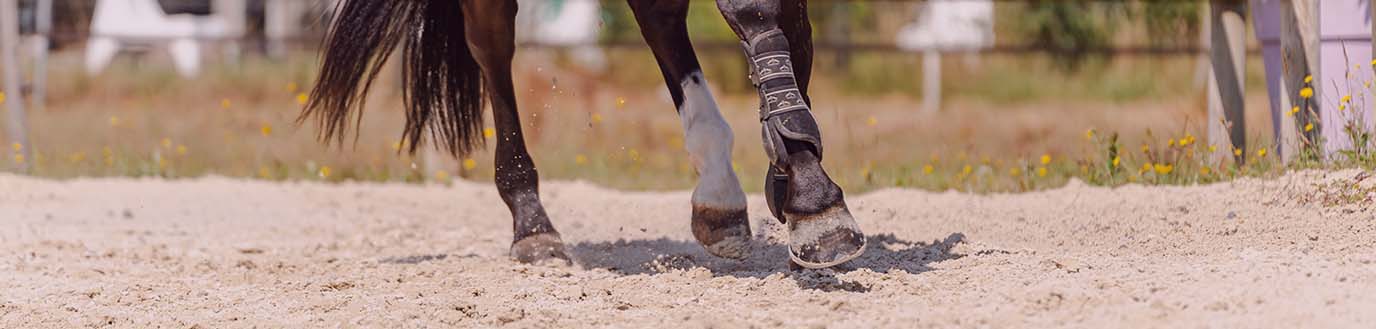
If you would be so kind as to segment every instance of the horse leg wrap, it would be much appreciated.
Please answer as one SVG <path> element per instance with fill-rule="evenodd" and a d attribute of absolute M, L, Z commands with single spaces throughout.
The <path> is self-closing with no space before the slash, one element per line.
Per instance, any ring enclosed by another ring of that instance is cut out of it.
<path fill-rule="evenodd" d="M 744 47 L 750 62 L 752 83 L 757 87 L 761 101 L 760 116 L 764 149 L 772 164 L 766 179 L 766 194 L 771 211 L 781 222 L 785 221 L 780 205 L 784 204 L 787 198 L 788 162 L 789 152 L 802 150 L 789 150 L 786 141 L 800 142 L 810 147 L 819 160 L 822 153 L 820 130 L 810 111 L 810 106 L 799 89 L 794 74 L 788 40 L 780 29 L 773 29 L 757 35 L 744 42 Z"/>

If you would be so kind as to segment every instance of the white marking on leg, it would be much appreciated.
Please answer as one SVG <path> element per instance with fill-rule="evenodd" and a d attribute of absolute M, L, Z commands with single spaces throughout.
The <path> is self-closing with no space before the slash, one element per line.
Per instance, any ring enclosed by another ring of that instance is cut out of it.
<path fill-rule="evenodd" d="M 730 127 L 722 116 L 701 72 L 696 70 L 679 82 L 683 91 L 684 101 L 679 110 L 685 134 L 685 146 L 690 155 L 691 160 L 699 175 L 699 180 L 692 197 L 692 204 L 726 210 L 746 209 L 746 199 L 731 164 L 733 134 Z"/>

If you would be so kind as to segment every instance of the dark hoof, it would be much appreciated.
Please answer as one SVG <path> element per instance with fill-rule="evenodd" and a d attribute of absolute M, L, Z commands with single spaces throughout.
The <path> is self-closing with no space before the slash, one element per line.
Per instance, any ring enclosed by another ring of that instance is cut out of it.
<path fill-rule="evenodd" d="M 865 248 L 866 240 L 858 225 L 847 209 L 843 206 L 831 208 L 820 213 L 811 215 L 789 215 L 788 224 L 790 231 L 790 241 L 789 250 L 791 260 L 799 266 L 813 269 L 826 268 L 841 264 L 860 256 Z"/>
<path fill-rule="evenodd" d="M 562 241 L 557 233 L 542 233 L 525 237 L 520 240 L 513 242 L 511 249 L 511 256 L 519 262 L 524 263 L 542 265 L 558 265 L 567 266 L 573 264 L 565 251 Z"/>
<path fill-rule="evenodd" d="M 720 210 L 706 207 L 694 206 L 692 216 L 691 228 L 695 237 L 708 253 L 718 257 L 733 259 L 745 259 L 749 254 L 751 233 L 748 221 L 747 213 L 744 209 L 736 210 Z"/>

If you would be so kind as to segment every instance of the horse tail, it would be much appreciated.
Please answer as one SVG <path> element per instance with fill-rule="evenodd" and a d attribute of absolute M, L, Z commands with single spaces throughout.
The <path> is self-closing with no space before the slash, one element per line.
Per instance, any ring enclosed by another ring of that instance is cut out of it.
<path fill-rule="evenodd" d="M 297 121 L 301 123 L 312 118 L 321 126 L 317 136 L 321 141 L 342 143 L 351 128 L 361 125 L 361 112 L 369 91 L 386 62 L 398 46 L 402 45 L 404 104 L 406 119 L 401 141 L 413 155 L 421 143 L 425 131 L 429 130 L 431 139 L 441 148 L 455 155 L 464 155 L 483 145 L 482 126 L 483 97 L 480 69 L 468 47 L 465 33 L 461 1 L 451 0 L 345 0 L 338 9 L 336 19 L 324 41 L 320 72 L 309 99 Z"/>

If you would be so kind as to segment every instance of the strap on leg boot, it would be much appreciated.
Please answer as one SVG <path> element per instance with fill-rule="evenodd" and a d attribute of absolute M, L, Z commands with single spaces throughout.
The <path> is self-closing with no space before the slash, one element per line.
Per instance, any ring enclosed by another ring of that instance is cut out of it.
<path fill-rule="evenodd" d="M 785 140 L 801 142 L 812 147 L 811 151 L 820 159 L 822 155 L 820 130 L 810 112 L 809 105 L 797 85 L 788 42 L 781 29 L 772 29 L 751 38 L 743 44 L 750 62 L 752 83 L 757 87 L 761 101 L 760 117 L 762 124 L 763 145 L 771 163 L 766 179 L 766 189 L 767 203 L 775 217 L 782 222 L 786 221 L 782 213 L 782 205 L 787 202 L 788 158 L 790 151 Z"/>
<path fill-rule="evenodd" d="M 789 176 L 785 174 L 775 166 L 770 165 L 765 176 L 765 192 L 766 202 L 771 212 L 781 224 L 787 223 L 782 213 L 782 203 L 788 196 L 787 187 Z"/>

